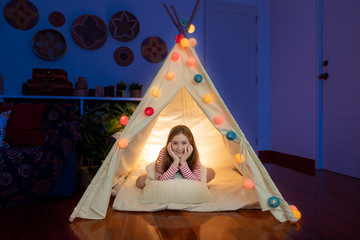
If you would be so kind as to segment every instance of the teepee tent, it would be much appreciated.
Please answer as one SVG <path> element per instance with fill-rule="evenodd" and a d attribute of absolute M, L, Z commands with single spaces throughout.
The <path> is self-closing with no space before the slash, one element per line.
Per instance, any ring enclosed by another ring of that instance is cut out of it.
<path fill-rule="evenodd" d="M 170 129 L 174 126 L 180 124 L 187 125 L 192 131 L 196 140 L 202 164 L 217 169 L 225 168 L 234 169 L 242 175 L 243 181 L 237 184 L 243 188 L 243 196 L 250 191 L 256 192 L 258 207 L 264 211 L 269 210 L 280 222 L 287 221 L 297 222 L 297 219 L 280 193 L 255 153 L 238 125 L 227 108 L 199 60 L 194 48 L 176 43 L 166 58 L 164 63 L 146 92 L 122 133 L 119 137 L 70 217 L 70 222 L 76 218 L 97 219 L 105 218 L 113 186 L 126 182 L 128 176 L 134 169 L 144 167 L 147 163 L 155 161 L 160 150 L 166 143 L 166 139 Z M 245 179 L 251 179 L 255 184 L 253 189 L 244 188 L 243 183 Z M 271 207 L 268 199 L 272 197 L 276 197 L 280 203 L 277 207 Z"/>

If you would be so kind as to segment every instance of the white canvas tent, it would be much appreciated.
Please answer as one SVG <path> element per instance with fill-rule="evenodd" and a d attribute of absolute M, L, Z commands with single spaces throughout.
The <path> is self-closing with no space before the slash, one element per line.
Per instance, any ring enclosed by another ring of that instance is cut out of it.
<path fill-rule="evenodd" d="M 180 124 L 185 124 L 192 130 L 198 147 L 202 164 L 215 168 L 231 168 L 236 169 L 246 178 L 254 180 L 259 206 L 263 211 L 268 210 L 281 222 L 286 221 L 298 222 L 296 218 L 285 201 L 245 137 L 243 133 L 227 108 L 199 60 L 193 47 L 183 47 L 179 44 L 175 44 L 142 100 L 131 117 L 129 122 L 108 155 L 70 217 L 70 222 L 76 218 L 101 219 L 105 217 L 114 184 L 124 181 L 124 177 L 136 167 L 143 167 L 149 162 L 154 162 L 161 148 L 165 145 L 167 136 L 171 127 Z M 268 199 L 273 196 L 277 197 L 280 201 L 280 205 L 275 208 L 269 206 Z M 120 139 L 128 140 L 128 146 L 122 149 L 117 144 Z M 226 136 L 230 130 L 237 134 L 235 140 L 229 140 Z M 222 123 L 214 123 L 214 117 L 220 115 L 225 119 Z M 176 74 L 172 80 L 167 80 L 166 75 L 168 71 L 172 71 Z M 244 161 L 235 161 L 234 156 L 238 153 L 242 154 Z M 201 74 L 203 79 L 199 84 L 194 79 L 194 75 Z M 154 108 L 154 113 L 149 116 L 144 111 L 149 107 Z M 197 63 L 193 66 L 188 66 L 188 60 L 193 57 Z M 176 61 L 172 59 L 172 55 L 175 51 L 181 56 Z M 242 181 L 237 184 L 242 185 Z"/>

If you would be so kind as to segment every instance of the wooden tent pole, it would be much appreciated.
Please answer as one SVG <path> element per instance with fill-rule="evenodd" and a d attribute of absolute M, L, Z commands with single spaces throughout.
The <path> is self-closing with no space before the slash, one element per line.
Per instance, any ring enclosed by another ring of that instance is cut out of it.
<path fill-rule="evenodd" d="M 165 8 L 167 12 L 175 26 L 178 31 L 180 31 L 179 28 L 179 27 L 177 23 L 169 9 L 167 5 L 165 4 L 167 3 L 163 3 L 163 5 Z"/>
<path fill-rule="evenodd" d="M 184 36 L 185 37 L 187 38 L 187 35 L 182 26 L 182 24 L 178 15 L 174 6 L 173 4 L 171 7 L 172 8 L 178 23 L 179 27 L 179 28 Z"/>
<path fill-rule="evenodd" d="M 186 31 L 187 33 L 189 29 L 191 24 L 192 24 L 194 18 L 196 14 L 199 9 L 200 5 L 200 1 L 202 0 L 197 0 L 197 1 L 194 8 L 190 18 L 186 26 Z"/>

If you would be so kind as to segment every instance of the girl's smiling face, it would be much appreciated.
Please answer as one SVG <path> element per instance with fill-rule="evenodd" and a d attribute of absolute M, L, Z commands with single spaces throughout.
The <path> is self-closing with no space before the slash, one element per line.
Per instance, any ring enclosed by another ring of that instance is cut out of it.
<path fill-rule="evenodd" d="M 171 148 L 172 150 L 175 154 L 177 156 L 180 158 L 184 155 L 185 151 L 185 150 L 189 145 L 189 139 L 183 134 L 178 134 L 173 137 L 171 141 Z"/>

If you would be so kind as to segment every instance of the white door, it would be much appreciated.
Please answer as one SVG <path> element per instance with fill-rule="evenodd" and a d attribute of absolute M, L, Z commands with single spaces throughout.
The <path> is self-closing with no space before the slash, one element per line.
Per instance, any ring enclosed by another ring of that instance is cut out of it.
<path fill-rule="evenodd" d="M 323 168 L 332 171 L 343 174 L 360 178 L 360 60 L 360 1 L 356 0 L 323 0 L 323 60 L 328 60 L 328 65 L 323 67 L 323 72 L 328 72 L 329 78 L 323 81 Z"/>
<path fill-rule="evenodd" d="M 257 151 L 257 78 L 256 80 L 257 58 L 256 54 L 257 50 L 257 11 L 256 7 L 242 5 L 238 4 L 214 2 L 205 2 L 205 54 L 205 60 L 204 64 L 207 71 L 216 88 L 252 147 Z"/>

